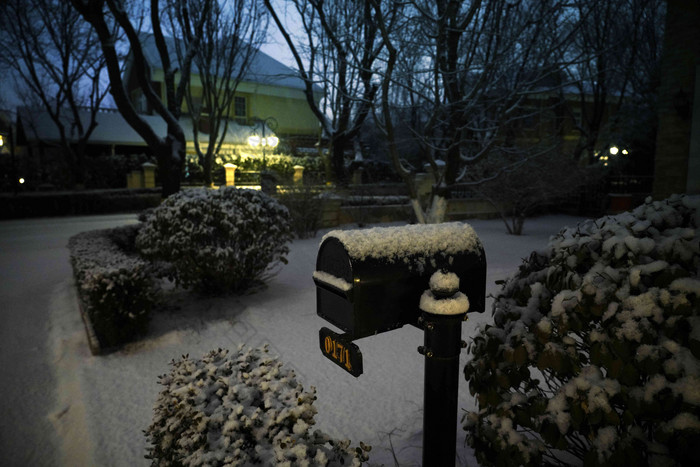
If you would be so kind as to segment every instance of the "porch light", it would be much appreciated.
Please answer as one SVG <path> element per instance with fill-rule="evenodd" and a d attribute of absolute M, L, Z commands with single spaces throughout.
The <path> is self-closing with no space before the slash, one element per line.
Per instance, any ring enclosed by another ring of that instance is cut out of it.
<path fill-rule="evenodd" d="M 252 147 L 256 147 L 261 146 L 263 159 L 263 171 L 266 171 L 266 155 L 265 148 L 268 147 L 274 148 L 279 144 L 279 139 L 274 135 L 266 137 L 265 132 L 267 127 L 273 131 L 277 130 L 277 120 L 273 117 L 269 117 L 262 119 L 255 117 L 253 119 L 256 123 L 261 125 L 261 130 L 262 136 L 259 137 L 256 130 L 252 135 L 248 137 L 248 144 Z"/>

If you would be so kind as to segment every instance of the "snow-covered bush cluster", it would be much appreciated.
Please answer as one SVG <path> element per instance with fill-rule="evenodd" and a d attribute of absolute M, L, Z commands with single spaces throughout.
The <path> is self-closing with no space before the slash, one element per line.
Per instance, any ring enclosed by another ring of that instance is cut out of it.
<path fill-rule="evenodd" d="M 362 443 L 356 448 L 350 448 L 350 440 L 335 440 L 320 431 L 311 431 L 317 411 L 314 406 L 315 390 L 305 391 L 292 370 L 287 369 L 277 358 L 269 356 L 267 346 L 253 349 L 240 346 L 235 353 L 220 349 L 209 353 L 198 361 L 185 356 L 180 361 L 173 361 L 171 373 L 159 377 L 164 388 L 157 399 L 153 422 L 146 432 L 149 445 L 147 458 L 151 459 L 153 464 L 166 466 L 177 465 L 193 466 L 204 465 L 268 465 L 293 466 L 359 465 L 368 458 L 367 453 L 370 448 Z"/>
<path fill-rule="evenodd" d="M 696 465 L 700 443 L 700 219 L 700 198 L 675 196 L 663 202 L 648 201 L 630 213 L 590 221 L 554 236 L 545 251 L 533 253 L 497 296 L 493 311 L 493 325 L 482 327 L 469 347 L 473 357 L 464 369 L 471 393 L 477 396 L 479 411 L 465 414 L 467 438 L 482 465 L 559 465 L 580 462 L 589 465 Z"/>
<path fill-rule="evenodd" d="M 184 190 L 167 198 L 163 203 L 145 216 L 145 224 L 137 236 L 136 244 L 143 257 L 170 264 L 167 274 L 178 286 L 190 287 L 207 292 L 226 292 L 243 290 L 265 279 L 279 262 L 286 262 L 287 244 L 291 239 L 288 210 L 274 199 L 259 191 L 223 187 L 219 190 L 201 189 Z"/>
<path fill-rule="evenodd" d="M 80 296 L 101 346 L 110 347 L 130 341 L 146 332 L 151 311 L 157 302 L 157 289 L 152 278 L 152 272 L 149 263 L 129 252 L 128 246 L 136 234 L 137 226 L 126 226 L 120 228 L 85 232 L 74 236 L 69 240 L 70 257 Z"/>

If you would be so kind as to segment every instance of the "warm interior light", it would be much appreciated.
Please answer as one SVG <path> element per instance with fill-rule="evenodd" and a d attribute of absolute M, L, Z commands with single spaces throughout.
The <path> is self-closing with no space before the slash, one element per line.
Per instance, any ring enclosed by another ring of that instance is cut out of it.
<path fill-rule="evenodd" d="M 619 150 L 616 146 L 612 146 L 614 147 L 610 147 L 609 151 L 611 155 L 615 155 L 618 154 Z"/>
<path fill-rule="evenodd" d="M 256 147 L 261 144 L 261 139 L 259 136 L 255 135 L 248 137 L 248 144 L 251 146 Z"/>

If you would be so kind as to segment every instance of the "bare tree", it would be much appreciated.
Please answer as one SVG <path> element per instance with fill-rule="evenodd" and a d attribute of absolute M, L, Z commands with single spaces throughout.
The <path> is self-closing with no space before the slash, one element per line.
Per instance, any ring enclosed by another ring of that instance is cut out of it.
<path fill-rule="evenodd" d="M 616 127 L 622 124 L 620 110 L 631 98 L 642 97 L 647 103 L 654 102 L 648 91 L 656 75 L 661 49 L 662 22 L 664 2 L 660 0 L 580 0 L 575 3 L 576 17 L 581 26 L 572 45 L 583 59 L 574 66 L 565 68 L 567 79 L 577 90 L 579 112 L 574 112 L 570 101 L 565 101 L 580 136 L 574 155 L 575 159 L 592 163 L 605 133 L 617 131 Z M 603 141 L 606 145 L 611 141 Z"/>
<path fill-rule="evenodd" d="M 585 184 L 595 181 L 598 174 L 581 167 L 570 157 L 563 156 L 557 151 L 547 151 L 535 156 L 519 156 L 515 154 L 496 153 L 473 168 L 473 176 L 483 181 L 473 187 L 473 191 L 480 197 L 489 201 L 499 214 L 505 225 L 508 233 L 521 236 L 526 218 L 542 209 L 563 201 L 569 195 Z M 493 173 L 499 173 L 499 177 L 491 178 Z"/>
<path fill-rule="evenodd" d="M 62 151 L 70 168 L 69 185 L 78 187 L 84 183 L 86 148 L 89 139 L 97 124 L 96 115 L 110 88 L 102 83 L 106 63 L 100 51 L 98 37 L 90 27 L 68 3 L 58 0 L 9 0 L 3 3 L 0 19 L 0 46 L 3 51 L 2 60 L 18 77 L 16 85 L 20 92 L 25 92 L 31 101 L 38 102 L 57 127 Z"/>
<path fill-rule="evenodd" d="M 194 144 L 204 176 L 204 184 L 209 187 L 212 183 L 212 171 L 215 156 L 220 150 L 232 119 L 235 115 L 234 100 L 239 82 L 249 73 L 251 64 L 267 33 L 268 16 L 261 0 L 222 0 L 214 4 L 210 13 L 204 22 L 203 32 L 194 59 L 198 81 L 195 87 L 191 81 L 186 91 L 185 97 L 194 129 Z M 178 8 L 168 8 L 168 17 L 173 36 L 183 38 L 182 42 L 176 42 L 176 50 L 180 61 L 184 60 L 190 44 L 188 35 L 180 32 L 187 28 L 187 23 L 196 19 L 180 15 L 183 10 Z M 187 11 L 194 15 L 202 14 L 198 9 L 201 2 L 194 0 L 187 0 L 190 5 Z"/>
<path fill-rule="evenodd" d="M 167 6 L 177 10 L 175 14 L 186 19 L 181 31 L 188 45 L 180 60 L 174 62 L 170 55 L 174 52 L 169 47 L 162 26 L 159 0 L 150 0 L 150 24 L 163 71 L 165 92 L 164 97 L 156 90 L 150 75 L 150 65 L 145 56 L 137 17 L 132 14 L 133 10 L 126 0 L 71 0 L 72 5 L 93 28 L 99 39 L 107 69 L 114 100 L 120 112 L 129 125 L 138 133 L 155 153 L 162 183 L 162 196 L 166 197 L 179 191 L 182 171 L 186 152 L 186 138 L 179 120 L 187 87 L 189 83 L 191 66 L 204 30 L 205 22 L 213 6 L 213 0 L 205 0 L 197 4 L 195 13 L 192 5 L 185 0 L 172 3 Z M 129 59 L 137 83 L 150 107 L 166 122 L 167 135 L 158 134 L 137 111 L 127 92 L 126 84 L 121 76 L 120 61 L 113 24 L 126 35 L 130 49 Z"/>
<path fill-rule="evenodd" d="M 370 111 L 378 89 L 375 70 L 383 45 L 370 1 L 342 0 L 333 1 L 315 0 L 290 0 L 303 30 L 303 37 L 293 37 L 282 22 L 271 0 L 265 0 L 265 4 L 295 58 L 299 74 L 305 83 L 305 92 L 308 104 L 321 123 L 323 131 L 330 141 L 331 162 L 336 179 L 343 185 L 348 181 L 345 166 L 345 152 L 358 134 Z M 323 87 L 324 97 L 320 102 L 315 99 L 315 85 Z M 385 20 L 392 21 L 393 15 L 385 13 Z"/>
<path fill-rule="evenodd" d="M 386 136 L 390 155 L 396 169 L 408 185 L 417 219 L 421 222 L 441 222 L 445 217 L 446 199 L 457 184 L 484 182 L 470 178 L 469 168 L 496 150 L 529 157 L 540 152 L 541 140 L 530 155 L 515 144 L 505 131 L 530 115 L 523 110 L 528 98 L 547 90 L 563 66 L 561 62 L 573 31 L 562 19 L 566 12 L 566 2 L 557 0 L 509 2 L 505 0 L 473 1 L 456 0 L 416 1 L 408 5 L 401 3 L 401 16 L 406 24 L 393 28 L 380 16 L 380 1 L 372 0 L 376 16 L 387 51 L 382 80 L 381 106 L 376 119 Z M 411 171 L 401 159 L 396 142 L 392 96 L 397 95 L 395 87 L 402 87 L 412 106 L 418 106 L 420 116 L 412 122 L 416 144 L 421 145 L 423 158 L 439 176 L 426 210 L 419 202 Z M 397 70 L 407 70 L 413 77 L 396 75 Z M 532 109 L 531 114 L 546 109 Z"/>

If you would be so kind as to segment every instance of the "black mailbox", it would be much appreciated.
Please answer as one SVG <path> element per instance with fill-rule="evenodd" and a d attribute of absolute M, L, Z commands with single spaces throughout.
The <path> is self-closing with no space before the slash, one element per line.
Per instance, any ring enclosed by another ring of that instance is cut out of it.
<path fill-rule="evenodd" d="M 317 314 L 342 330 L 353 340 L 398 328 L 406 324 L 418 326 L 420 296 L 429 288 L 429 280 L 434 271 L 454 272 L 460 279 L 460 289 L 469 299 L 471 312 L 485 311 L 486 261 L 481 241 L 469 225 L 463 223 L 432 224 L 329 232 L 323 239 L 319 248 L 314 279 L 317 289 Z"/>

